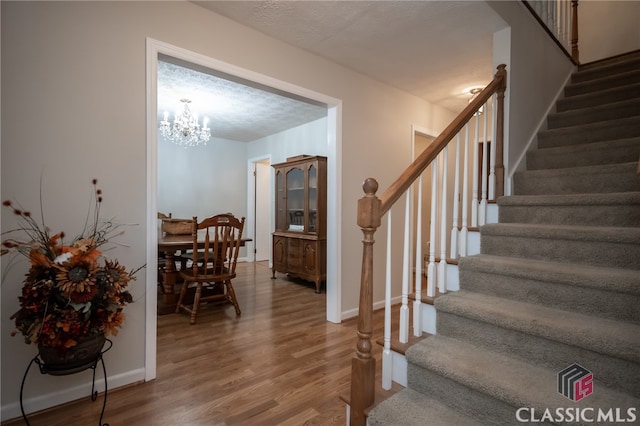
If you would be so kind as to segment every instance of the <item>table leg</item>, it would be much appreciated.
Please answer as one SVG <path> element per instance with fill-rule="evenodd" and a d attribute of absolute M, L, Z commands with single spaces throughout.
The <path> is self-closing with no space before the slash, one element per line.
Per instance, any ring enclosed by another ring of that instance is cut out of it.
<path fill-rule="evenodd" d="M 166 262 L 163 280 L 164 293 L 161 299 L 158 300 L 158 314 L 162 315 L 175 312 L 175 307 L 177 302 L 175 294 L 175 284 L 178 278 L 178 272 L 175 268 L 175 251 L 168 250 L 165 252 L 166 256 Z"/>

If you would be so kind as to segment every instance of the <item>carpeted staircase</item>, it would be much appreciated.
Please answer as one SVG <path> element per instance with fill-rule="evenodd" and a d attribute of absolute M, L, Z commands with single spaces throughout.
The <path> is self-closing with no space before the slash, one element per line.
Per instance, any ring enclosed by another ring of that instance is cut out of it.
<path fill-rule="evenodd" d="M 522 424 L 518 418 L 538 423 L 611 424 L 615 421 L 640 425 L 640 185 L 637 174 L 640 155 L 640 52 L 579 68 L 565 89 L 565 97 L 557 102 L 556 112 L 548 116 L 548 130 L 538 133 L 538 148 L 527 155 L 527 170 L 514 175 L 514 196 L 499 198 L 499 223 L 481 227 L 481 254 L 459 259 L 460 290 L 437 298 L 437 334 L 410 348 L 406 354 L 408 365 L 408 387 L 371 410 L 368 420 L 370 425 L 501 425 Z M 558 393 L 558 373 L 575 362 L 593 374 L 593 392 L 577 402 Z"/>

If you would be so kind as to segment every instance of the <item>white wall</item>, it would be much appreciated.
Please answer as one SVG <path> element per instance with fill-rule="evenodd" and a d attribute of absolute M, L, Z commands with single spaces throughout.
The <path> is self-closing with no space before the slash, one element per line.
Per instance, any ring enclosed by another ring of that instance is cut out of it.
<path fill-rule="evenodd" d="M 158 141 L 158 210 L 166 214 L 171 213 L 173 218 L 190 218 L 196 216 L 200 219 L 221 213 L 230 212 L 239 217 L 246 216 L 247 208 L 247 180 L 246 175 L 247 143 L 216 138 L 212 138 L 206 146 L 187 148 L 180 147 L 161 137 Z"/>
<path fill-rule="evenodd" d="M 622 1 L 580 0 L 578 8 L 579 38 L 578 46 L 581 64 L 640 49 L 640 1 Z"/>
<path fill-rule="evenodd" d="M 105 192 L 104 217 L 115 216 L 123 222 L 138 224 L 119 239 L 126 246 L 118 246 L 109 254 L 131 267 L 145 263 L 147 217 L 156 213 L 146 211 L 146 41 L 149 37 L 342 100 L 340 169 L 343 210 L 338 213 L 342 231 L 341 299 L 343 312 L 355 309 L 358 301 L 362 234 L 356 225 L 356 200 L 362 196 L 361 184 L 368 175 L 379 179 L 381 193 L 411 160 L 411 124 L 439 131 L 453 118 L 451 113 L 400 91 L 244 27 L 189 2 L 1 2 L 2 104 L 1 199 L 16 198 L 32 210 L 39 208 L 39 177 L 44 174 L 45 190 L 42 200 L 47 208 L 47 222 L 53 227 L 72 232 L 83 220 L 90 193 L 90 180 L 96 176 Z M 2 286 L 1 361 L 2 419 L 19 415 L 18 395 L 24 367 L 35 354 L 35 348 L 24 344 L 20 337 L 11 337 L 12 323 L 5 319 L 16 310 L 21 279 L 27 268 L 25 264 L 10 270 Z M 137 302 L 127 307 L 127 320 L 106 356 L 111 388 L 144 379 L 145 294 L 145 271 L 141 272 L 132 290 Z M 58 379 L 33 373 L 26 389 L 27 411 L 86 396 L 87 378 L 80 374 Z M 2 231 L 16 226 L 13 216 L 2 210 Z M 382 299 L 382 276 L 376 276 L 375 300 Z M 383 264 L 384 250 L 377 250 L 377 265 Z"/>
<path fill-rule="evenodd" d="M 535 148 L 535 136 L 539 128 L 546 125 L 546 114 L 554 105 L 571 73 L 575 68 L 571 62 L 545 31 L 540 30 L 540 25 L 521 2 L 490 1 L 490 5 L 511 26 L 495 35 L 494 40 L 494 64 L 503 63 L 507 65 L 508 80 L 505 101 L 505 124 L 509 131 L 505 135 L 505 157 L 506 175 L 510 175 L 517 168 L 523 168 L 526 164 L 522 157 L 530 146 Z"/>
<path fill-rule="evenodd" d="M 329 152 L 327 132 L 327 119 L 325 117 L 303 125 L 295 127 L 291 129 L 250 142 L 247 146 L 247 158 L 259 157 L 267 154 L 271 154 L 271 163 L 274 164 L 281 162 L 286 161 L 286 158 L 303 154 L 328 156 Z"/>

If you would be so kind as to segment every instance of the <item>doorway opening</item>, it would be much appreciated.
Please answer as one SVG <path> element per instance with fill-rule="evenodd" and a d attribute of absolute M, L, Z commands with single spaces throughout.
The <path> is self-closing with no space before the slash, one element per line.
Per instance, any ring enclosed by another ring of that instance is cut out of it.
<path fill-rule="evenodd" d="M 252 236 L 252 253 L 248 253 L 248 258 L 255 262 L 264 261 L 269 261 L 269 266 L 271 266 L 271 252 L 270 248 L 272 223 L 272 214 L 273 207 L 271 203 L 273 186 L 271 176 L 271 156 L 264 158 L 254 158 L 249 160 L 248 177 L 248 198 L 247 205 L 250 206 L 248 219 L 249 223 L 254 224 L 253 228 L 250 232 Z"/>
<path fill-rule="evenodd" d="M 276 92 L 285 93 L 294 98 L 303 98 L 326 106 L 326 117 L 328 155 L 328 169 L 327 236 L 326 321 L 341 323 L 341 286 L 340 282 L 341 270 L 341 226 L 338 219 L 341 208 L 341 159 L 339 155 L 341 140 L 341 123 L 342 106 L 340 100 L 282 81 L 159 41 L 148 38 L 146 51 L 147 71 L 147 245 L 147 262 L 148 270 L 157 270 L 157 252 L 158 230 L 157 224 L 158 198 L 158 95 L 157 91 L 159 55 L 164 55 L 209 69 L 218 71 L 245 81 L 250 81 L 262 87 L 269 87 Z M 146 307 L 145 380 L 153 380 L 156 375 L 156 333 L 157 319 L 156 314 L 157 298 L 155 274 L 147 274 L 145 303 Z"/>

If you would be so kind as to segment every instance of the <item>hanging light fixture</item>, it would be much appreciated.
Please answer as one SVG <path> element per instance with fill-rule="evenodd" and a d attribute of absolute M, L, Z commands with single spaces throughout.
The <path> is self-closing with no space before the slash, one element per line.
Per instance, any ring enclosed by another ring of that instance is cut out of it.
<path fill-rule="evenodd" d="M 471 103 L 478 95 L 482 90 L 482 88 L 481 87 L 477 87 L 469 90 L 469 94 L 471 94 L 471 97 L 468 102 Z M 484 105 L 481 105 L 474 115 L 479 115 L 483 113 L 484 111 Z"/>
<path fill-rule="evenodd" d="M 168 112 L 164 111 L 164 118 L 160 123 L 160 132 L 162 136 L 176 144 L 183 147 L 190 147 L 204 145 L 209 141 L 211 134 L 208 124 L 208 118 L 204 117 L 202 129 L 200 126 L 197 115 L 192 114 L 188 106 L 191 100 L 184 98 L 180 100 L 184 105 L 183 111 L 180 113 L 176 112 L 173 124 L 168 121 Z"/>

